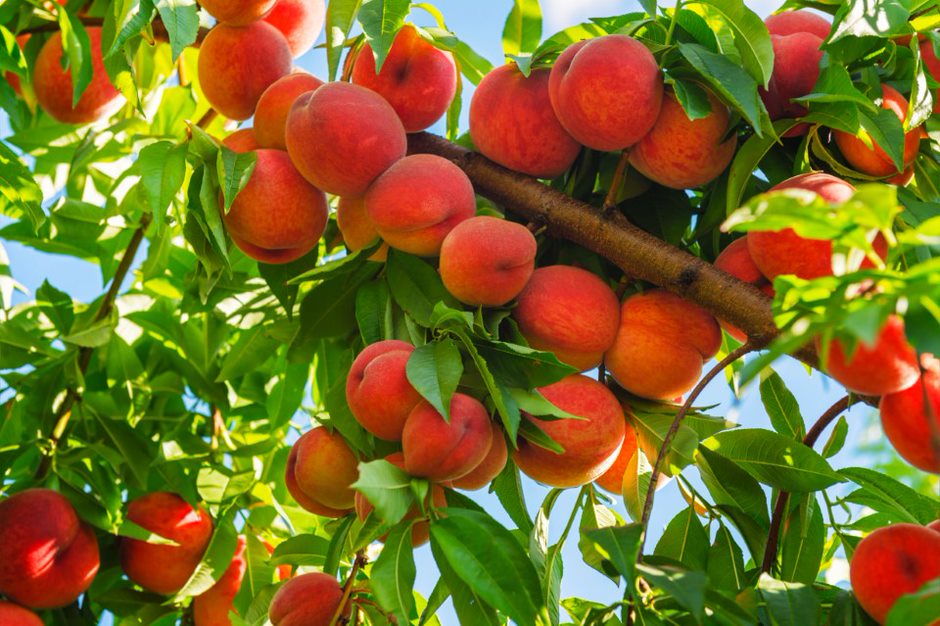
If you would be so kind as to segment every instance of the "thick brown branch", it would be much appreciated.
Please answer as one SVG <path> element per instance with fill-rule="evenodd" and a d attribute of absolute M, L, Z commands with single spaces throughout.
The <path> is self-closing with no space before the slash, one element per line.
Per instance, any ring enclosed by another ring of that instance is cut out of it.
<path fill-rule="evenodd" d="M 331 626 L 337 626 L 341 621 L 348 605 L 352 594 L 356 577 L 359 570 L 366 565 L 368 561 L 363 550 L 357 552 L 344 585 L 342 598 L 328 625 Z"/>

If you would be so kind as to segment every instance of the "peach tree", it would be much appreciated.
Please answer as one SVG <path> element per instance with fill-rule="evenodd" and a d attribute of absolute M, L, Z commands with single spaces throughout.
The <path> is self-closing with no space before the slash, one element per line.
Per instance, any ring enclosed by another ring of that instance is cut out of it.
<path fill-rule="evenodd" d="M 639 1 L 637 9 L 543 33 L 539 0 L 479 2 L 481 17 L 501 28 L 503 58 L 487 60 L 432 3 L 389 0 L 9 0 L 0 5 L 0 99 L 7 131 L 0 140 L 0 235 L 5 243 L 98 266 L 104 293 L 81 302 L 69 273 L 53 265 L 31 293 L 17 281 L 18 257 L 0 249 L 0 623 L 6 626 L 93 624 L 334 626 L 339 624 L 604 625 L 714 624 L 927 626 L 940 617 L 940 308 L 940 3 L 935 0 L 790 0 L 764 20 L 740 0 Z M 793 358 L 846 391 L 822 416 L 802 415 L 800 380 L 786 380 L 773 368 Z M 724 385 L 728 399 L 759 395 L 770 427 L 732 420 L 726 405 L 703 406 L 702 391 Z M 893 461 L 866 468 L 865 456 L 837 454 L 868 427 Z M 587 597 L 564 597 L 561 580 L 591 568 L 610 583 Z M 664 529 L 650 524 L 657 491 L 668 484 L 683 497 Z M 325 54 L 325 76 L 294 69 L 295 58 Z M 415 550 L 428 553 L 432 572 L 416 565 Z M 562 558 L 565 545 L 577 545 L 580 559 Z M 826 575 L 848 562 L 847 581 Z"/>

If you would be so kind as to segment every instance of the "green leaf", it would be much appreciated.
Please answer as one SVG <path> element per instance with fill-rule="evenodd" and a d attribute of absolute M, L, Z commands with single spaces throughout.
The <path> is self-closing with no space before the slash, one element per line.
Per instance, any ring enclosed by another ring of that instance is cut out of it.
<path fill-rule="evenodd" d="M 259 273 L 286 312 L 288 319 L 293 319 L 294 306 L 300 288 L 291 282 L 294 278 L 307 271 L 311 270 L 315 267 L 318 260 L 319 251 L 318 247 L 314 247 L 309 253 L 300 258 L 290 262 L 280 264 L 258 263 L 258 269 Z"/>
<path fill-rule="evenodd" d="M 887 110 L 879 107 L 874 115 L 860 111 L 859 116 L 861 127 L 870 136 L 870 140 L 875 144 L 883 148 L 886 154 L 890 157 L 898 172 L 903 171 L 904 131 L 902 122 L 893 110 Z"/>
<path fill-rule="evenodd" d="M 769 526 L 769 517 L 766 496 L 759 483 L 737 464 L 704 446 L 699 446 L 695 454 L 695 462 L 698 467 L 703 481 L 717 504 L 722 504 L 736 507 L 742 510 L 752 519 L 756 521 L 766 530 Z"/>
<path fill-rule="evenodd" d="M 87 87 L 92 82 L 93 70 L 90 39 L 80 19 L 64 8 L 60 8 L 57 12 L 63 51 L 63 68 L 67 65 L 70 70 L 72 80 L 73 92 L 72 107 L 76 105 Z"/>
<path fill-rule="evenodd" d="M 506 342 L 486 339 L 476 339 L 474 342 L 481 356 L 486 360 L 493 375 L 505 386 L 532 389 L 549 385 L 569 375 L 578 372 L 575 368 L 560 362 L 554 354 Z"/>
<path fill-rule="evenodd" d="M 533 523 L 528 513 L 518 467 L 513 463 L 507 463 L 500 474 L 493 480 L 491 488 L 496 495 L 506 512 L 519 529 L 527 534 L 531 531 Z"/>
<path fill-rule="evenodd" d="M 391 529 L 384 542 L 384 547 L 371 569 L 370 581 L 372 590 L 382 607 L 397 618 L 399 624 L 406 624 L 410 622 L 410 615 L 414 607 L 413 591 L 416 575 L 412 541 L 412 522 L 404 520 Z"/>
<path fill-rule="evenodd" d="M 819 454 L 808 447 L 779 434 L 759 429 L 740 429 L 720 433 L 705 441 L 703 445 L 737 464 L 757 480 L 781 490 L 792 492 L 808 492 L 821 490 L 843 480 Z"/>
<path fill-rule="evenodd" d="M 682 55 L 696 71 L 701 79 L 709 85 L 730 105 L 742 115 L 755 130 L 758 135 L 762 135 L 762 119 L 768 116 L 758 94 L 758 84 L 746 70 L 725 56 L 714 53 L 697 44 L 679 43 L 678 48 Z"/>
<path fill-rule="evenodd" d="M 45 279 L 42 284 L 36 291 L 36 302 L 60 333 L 68 333 L 71 329 L 75 318 L 73 301 L 70 295 L 53 286 Z"/>
<path fill-rule="evenodd" d="M 441 553 L 450 567 L 469 587 L 489 604 L 501 611 L 520 624 L 535 624 L 536 616 L 542 612 L 541 586 L 534 567 L 519 543 L 508 530 L 486 514 L 463 509 L 447 508 L 445 517 L 431 523 L 431 546 Z"/>
<path fill-rule="evenodd" d="M 216 521 L 214 533 L 199 564 L 182 589 L 175 594 L 172 601 L 179 602 L 186 598 L 197 596 L 211 588 L 229 566 L 236 550 L 238 533 L 233 523 L 238 510 L 236 506 L 230 506 Z"/>
<path fill-rule="evenodd" d="M 766 87 L 773 71 L 774 55 L 769 33 L 761 18 L 751 10 L 740 0 L 700 0 L 705 4 L 716 10 L 723 18 L 734 34 L 734 44 L 741 56 L 744 67 L 757 83 Z"/>
<path fill-rule="evenodd" d="M 643 450 L 638 448 L 629 460 L 626 467 L 622 488 L 622 493 L 625 507 L 630 518 L 637 522 L 641 521 L 643 509 L 648 496 L 652 478 L 652 465 Z"/>
<path fill-rule="evenodd" d="M 746 585 L 743 555 L 741 549 L 737 544 L 730 532 L 722 525 L 716 532 L 715 540 L 709 549 L 707 560 L 707 572 L 710 583 L 720 590 L 735 593 L 742 589 Z"/>
<path fill-rule="evenodd" d="M 780 580 L 811 585 L 818 575 L 825 547 L 826 531 L 821 508 L 814 497 L 808 496 L 793 510 L 784 526 L 783 536 L 780 553 L 781 561 Z"/>
<path fill-rule="evenodd" d="M 832 33 L 828 42 L 830 44 L 850 36 L 859 37 L 881 37 L 902 32 L 905 27 L 910 16 L 910 2 L 906 0 L 850 0 L 840 6 L 835 16 Z"/>
<path fill-rule="evenodd" d="M 621 526 L 611 526 L 585 531 L 584 536 L 595 544 L 596 548 L 602 557 L 612 565 L 615 570 L 629 583 L 633 580 L 641 542 L 643 535 L 643 528 L 638 524 L 629 524 Z"/>
<path fill-rule="evenodd" d="M 380 341 L 384 338 L 384 321 L 390 295 L 387 283 L 382 277 L 363 285 L 356 294 L 355 313 L 357 321 L 363 341 L 367 345 Z"/>
<path fill-rule="evenodd" d="M 359 464 L 359 479 L 350 486 L 361 492 L 374 507 L 378 517 L 390 525 L 394 525 L 401 521 L 415 503 L 415 499 L 411 487 L 411 477 L 402 470 L 383 459 Z"/>
<path fill-rule="evenodd" d="M 140 183 L 138 187 L 143 204 L 149 209 L 158 228 L 163 222 L 165 213 L 182 187 L 185 177 L 187 148 L 185 144 L 176 145 L 167 141 L 159 141 L 144 147 L 140 152 L 136 164 L 140 171 Z"/>
<path fill-rule="evenodd" d="M 184 49 L 196 42 L 199 26 L 198 8 L 194 0 L 156 0 L 155 6 L 167 30 L 169 37 L 172 53 L 174 63 Z"/>
<path fill-rule="evenodd" d="M 866 496 L 866 504 L 878 511 L 894 514 L 902 521 L 924 525 L 937 519 L 937 504 L 935 499 L 923 495 L 897 480 L 880 472 L 868 468 L 858 467 L 842 468 L 838 473 L 861 487 L 861 494 Z M 855 492 L 853 499 L 857 499 L 859 492 Z"/>
<path fill-rule="evenodd" d="M 138 35 L 153 19 L 155 10 L 152 0 L 120 0 L 110 4 L 110 10 L 105 18 L 102 33 L 102 40 L 103 56 L 106 61 L 120 50 L 132 38 Z"/>
<path fill-rule="evenodd" d="M 110 341 L 114 328 L 112 319 L 104 319 L 92 323 L 84 328 L 80 328 L 68 334 L 61 337 L 62 341 L 83 347 L 92 348 L 100 347 L 106 344 Z"/>
<path fill-rule="evenodd" d="M 416 348 L 409 358 L 406 367 L 407 378 L 412 385 L 444 418 L 448 423 L 450 418 L 449 411 L 451 398 L 456 390 L 463 372 L 463 365 L 460 353 L 456 343 L 451 339 L 445 338 Z"/>
<path fill-rule="evenodd" d="M 270 326 L 257 325 L 241 333 L 237 341 L 225 357 L 215 381 L 222 382 L 234 379 L 257 370 L 268 358 L 274 354 L 280 344 L 277 340 L 270 336 Z"/>
<path fill-rule="evenodd" d="M 432 538 L 431 547 L 432 553 L 442 577 L 450 591 L 455 611 L 461 624 L 470 624 L 482 626 L 500 626 L 503 622 L 499 618 L 494 608 L 475 591 L 450 565 L 447 557 L 439 545 Z"/>
<path fill-rule="evenodd" d="M 930 626 L 936 623 L 936 619 L 940 612 L 940 577 L 924 584 L 917 592 L 904 595 L 893 604 L 887 618 L 886 626 Z"/>
<path fill-rule="evenodd" d="M 372 277 L 378 267 L 363 266 L 351 276 L 340 276 L 321 282 L 308 292 L 300 307 L 300 329 L 294 340 L 294 345 L 300 345 L 327 337 L 345 336 L 355 329 L 355 305 L 357 292 L 361 284 Z"/>
<path fill-rule="evenodd" d="M 538 0 L 514 0 L 512 8 L 507 18 L 503 29 L 502 38 L 503 50 L 505 55 L 517 55 L 534 51 L 538 46 L 542 31 L 542 18 L 540 5 Z"/>
<path fill-rule="evenodd" d="M 391 249 L 388 255 L 386 270 L 388 283 L 392 296 L 401 308 L 420 324 L 427 327 L 431 325 L 432 316 L 436 302 L 442 302 L 455 308 L 460 308 L 460 304 L 445 289 L 438 273 L 428 263 L 417 257 Z"/>
<path fill-rule="evenodd" d="M 139 435 L 132 427 L 125 422 L 99 415 L 95 411 L 95 416 L 107 441 L 120 455 L 129 472 L 126 478 L 136 489 L 147 489 L 149 471 L 153 456 L 144 438 Z"/>
<path fill-rule="evenodd" d="M 286 564 L 301 566 L 319 566 L 323 565 L 329 546 L 329 541 L 322 537 L 312 534 L 302 534 L 290 537 L 276 546 L 270 560 L 272 565 L 276 566 Z"/>
<path fill-rule="evenodd" d="M 41 207 L 43 196 L 41 189 L 35 181 L 31 172 L 5 142 L 0 141 L 0 212 L 14 219 L 27 218 L 34 233 L 45 222 L 46 217 Z"/>
<path fill-rule="evenodd" d="M 805 434 L 804 420 L 796 399 L 783 380 L 776 372 L 770 371 L 770 374 L 763 379 L 760 384 L 761 399 L 770 419 L 772 425 L 777 432 L 793 439 L 802 440 Z"/>
<path fill-rule="evenodd" d="M 781 136 L 798 123 L 794 120 L 779 120 L 773 123 L 774 134 L 756 134 L 752 136 L 739 147 L 729 169 L 726 196 L 726 215 L 729 215 L 741 206 L 749 182 L 760 163 L 775 144 L 779 141 L 777 137 Z"/>
<path fill-rule="evenodd" d="M 812 587 L 801 584 L 781 581 L 774 579 L 767 574 L 762 574 L 758 583 L 758 589 L 764 601 L 773 624 L 780 626 L 804 626 L 818 623 L 820 603 Z"/>
<path fill-rule="evenodd" d="M 396 34 L 403 26 L 410 10 L 411 4 L 409 0 L 362 0 L 358 18 L 366 38 L 370 45 L 375 56 L 376 73 L 380 71 L 391 47 Z"/>
<path fill-rule="evenodd" d="M 656 546 L 654 553 L 658 556 L 670 558 L 682 564 L 691 570 L 704 570 L 707 565 L 709 536 L 695 512 L 694 508 L 690 506 L 678 514 L 670 521 Z"/>
<path fill-rule="evenodd" d="M 256 152 L 237 153 L 225 146 L 221 146 L 216 163 L 217 174 L 223 197 L 225 214 L 229 211 L 235 198 L 248 182 L 254 170 L 256 164 L 257 156 Z"/>
<path fill-rule="evenodd" d="M 330 0 L 327 7 L 325 23 L 326 46 L 329 76 L 330 81 L 335 80 L 342 52 L 349 34 L 355 22 L 362 0 Z"/>
<path fill-rule="evenodd" d="M 844 446 L 848 432 L 848 424 L 844 415 L 840 416 L 827 441 L 823 448 L 822 454 L 824 458 L 830 458 L 836 455 Z"/>
<path fill-rule="evenodd" d="M 671 567 L 656 567 L 645 564 L 638 564 L 637 568 L 643 577 L 675 599 L 680 604 L 691 612 L 700 624 L 704 617 L 705 594 L 707 579 L 703 571 L 684 571 L 680 569 Z"/>
<path fill-rule="evenodd" d="M 485 58 L 476 52 L 468 45 L 451 32 L 440 28 L 426 28 L 425 30 L 439 48 L 452 52 L 461 72 L 473 85 L 478 85 L 482 78 L 493 69 L 492 64 Z"/>

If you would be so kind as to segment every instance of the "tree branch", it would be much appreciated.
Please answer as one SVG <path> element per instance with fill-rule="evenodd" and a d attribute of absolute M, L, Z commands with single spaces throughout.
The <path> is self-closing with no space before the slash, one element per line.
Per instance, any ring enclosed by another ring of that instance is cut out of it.
<path fill-rule="evenodd" d="M 356 554 L 345 583 L 341 600 L 329 623 L 329 626 L 337 626 L 339 623 L 348 604 L 351 596 L 358 571 L 365 566 L 368 561 L 363 550 L 359 550 Z"/>

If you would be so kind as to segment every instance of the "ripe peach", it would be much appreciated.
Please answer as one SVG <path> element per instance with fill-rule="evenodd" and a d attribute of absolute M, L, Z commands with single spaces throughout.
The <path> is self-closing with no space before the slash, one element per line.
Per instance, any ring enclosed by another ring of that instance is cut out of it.
<path fill-rule="evenodd" d="M 365 204 L 368 215 L 380 235 L 391 247 L 420 256 L 435 256 L 439 253 L 444 239 L 456 225 L 474 215 L 476 202 L 472 184 L 464 172 L 449 160 L 430 154 L 418 154 L 403 158 L 378 177 L 365 194 Z"/>
<path fill-rule="evenodd" d="M 332 433 L 322 427 L 316 427 L 301 436 L 293 446 L 296 451 L 293 475 L 300 490 L 308 497 L 328 507 L 336 509 L 353 509 L 355 492 L 350 487 L 358 478 L 358 459 L 339 433 Z"/>
<path fill-rule="evenodd" d="M 616 494 L 622 494 L 624 477 L 629 466 L 631 458 L 635 456 L 638 449 L 636 433 L 627 416 L 625 427 L 625 435 L 623 444 L 612 465 L 602 474 L 595 479 L 596 484 L 607 491 Z"/>
<path fill-rule="evenodd" d="M 237 153 L 244 153 L 254 151 L 260 148 L 255 137 L 254 129 L 250 128 L 242 128 L 230 134 L 223 139 L 221 143 L 225 146 Z"/>
<path fill-rule="evenodd" d="M 920 40 L 919 46 L 923 62 L 935 81 L 940 82 L 940 62 L 935 51 L 932 41 L 928 37 Z M 940 90 L 934 91 L 934 113 L 940 113 Z"/>
<path fill-rule="evenodd" d="M 153 544 L 131 538 L 122 538 L 120 548 L 121 565 L 128 578 L 143 588 L 153 592 L 168 595 L 174 594 L 183 587 L 195 570 L 201 560 L 210 540 L 213 530 L 212 520 L 203 508 L 195 509 L 178 495 L 167 492 L 152 492 L 129 502 L 126 518 L 139 526 L 164 538 L 174 541 L 179 545 Z"/>
<path fill-rule="evenodd" d="M 837 145 L 848 163 L 859 172 L 873 176 L 885 177 L 900 173 L 898 169 L 888 155 L 877 143 L 873 142 L 873 147 L 869 148 L 858 137 L 836 129 L 833 134 Z M 903 123 L 908 109 L 907 99 L 890 85 L 883 84 L 881 108 L 894 112 Z M 917 157 L 921 135 L 920 127 L 908 131 L 904 136 L 903 162 L 902 170 L 912 164 Z"/>
<path fill-rule="evenodd" d="M 290 73 L 292 64 L 290 50 L 284 37 L 277 29 L 263 21 L 257 21 L 245 26 L 216 25 L 208 34 L 200 47 L 197 70 L 202 90 L 212 107 L 228 119 L 243 120 L 251 117 L 263 92 L 276 81 Z"/>
<path fill-rule="evenodd" d="M 245 554 L 246 546 L 246 540 L 245 536 L 239 536 L 235 554 L 229 566 L 218 581 L 209 589 L 198 596 L 193 601 L 193 612 L 194 626 L 231 626 L 229 612 L 233 610 L 235 598 L 239 591 L 247 568 L 247 562 Z"/>
<path fill-rule="evenodd" d="M 553 178 L 561 175 L 571 167 L 582 148 L 559 122 L 551 103 L 548 84 L 550 72 L 549 68 L 534 68 L 526 78 L 515 64 L 505 64 L 495 68 L 484 77 L 472 95 L 469 114 L 469 129 L 471 138 L 477 150 L 493 161 L 510 169 L 540 178 Z"/>
<path fill-rule="evenodd" d="M 927 528 L 940 532 L 940 519 L 938 519 L 926 525 Z"/>
<path fill-rule="evenodd" d="M 504 435 L 500 429 L 494 426 L 492 444 L 486 456 L 480 464 L 469 473 L 451 482 L 453 487 L 465 490 L 477 490 L 486 486 L 500 474 L 504 468 L 508 459 L 508 450 Z"/>
<path fill-rule="evenodd" d="M 291 108 L 296 99 L 303 94 L 313 91 L 322 86 L 323 82 L 314 76 L 305 72 L 296 72 L 279 79 L 266 89 L 258 101 L 254 114 L 253 122 L 255 135 L 259 144 L 263 147 L 286 150 L 285 130 L 287 118 Z"/>
<path fill-rule="evenodd" d="M 774 296 L 773 284 L 766 279 L 755 264 L 748 247 L 748 234 L 735 240 L 730 244 L 719 254 L 714 263 L 715 267 L 743 281 L 754 285 L 770 297 Z M 743 342 L 747 339 L 746 334 L 736 327 L 720 319 L 719 324 L 733 337 L 739 341 Z"/>
<path fill-rule="evenodd" d="M 551 103 L 561 124 L 580 143 L 597 150 L 611 151 L 625 149 L 635 144 L 649 132 L 659 115 L 663 93 L 663 79 L 655 59 L 644 45 L 627 36 L 615 34 L 573 44 L 558 57 L 551 71 L 549 85 Z"/>
<path fill-rule="evenodd" d="M 342 509 L 337 509 L 326 506 L 308 495 L 299 486 L 296 475 L 298 447 L 295 444 L 291 449 L 287 461 L 285 475 L 285 486 L 293 499 L 305 510 L 319 516 L 334 518 L 339 518 L 345 516 L 350 512 L 350 508 Z"/>
<path fill-rule="evenodd" d="M 488 412 L 476 398 L 456 392 L 451 398 L 449 422 L 427 402 L 423 401 L 414 408 L 407 418 L 402 435 L 402 449 L 406 471 L 412 475 L 426 478 L 437 482 L 454 480 L 468 474 L 484 460 L 492 445 L 493 431 Z"/>
<path fill-rule="evenodd" d="M 28 609 L 9 602 L 0 601 L 0 624 L 7 626 L 44 626 L 43 621 L 34 613 Z"/>
<path fill-rule="evenodd" d="M 732 160 L 737 143 L 737 136 L 732 136 L 722 141 L 728 132 L 729 110 L 709 92 L 708 97 L 712 111 L 706 118 L 690 120 L 673 92 L 669 91 L 664 98 L 659 116 L 650 132 L 639 141 L 630 152 L 630 164 L 649 179 L 664 186 L 676 189 L 688 189 L 705 185 L 719 176 Z"/>
<path fill-rule="evenodd" d="M 336 579 L 324 573 L 315 572 L 301 575 L 289 580 L 280 587 L 271 602 L 269 609 L 269 618 L 273 626 L 328 626 L 342 601 L 343 593 L 342 588 Z M 347 603 L 342 612 L 342 616 L 348 618 L 351 612 L 351 606 Z"/>
<path fill-rule="evenodd" d="M 860 541 L 850 562 L 850 578 L 852 589 L 858 602 L 869 615 L 881 624 L 885 623 L 888 613 L 896 601 L 903 595 L 915 592 L 926 582 L 940 576 L 940 534 L 926 527 L 905 523 L 899 523 L 877 529 Z"/>
<path fill-rule="evenodd" d="M 311 93 L 301 95 L 294 103 L 288 116 L 285 134 L 288 151 L 296 167 L 313 184 L 331 194 L 353 197 L 361 196 L 375 179 L 406 154 L 407 142 L 404 129 L 395 111 L 381 96 L 363 87 L 342 82 L 331 82 Z"/>
<path fill-rule="evenodd" d="M 10 600 L 35 609 L 58 608 L 72 603 L 88 588 L 98 571 L 100 562 L 97 539 L 92 529 L 80 520 L 70 502 L 62 495 L 49 489 L 35 488 L 20 492 L 0 502 L 0 583 L 0 593 Z"/>
<path fill-rule="evenodd" d="M 523 225 L 491 216 L 476 216 L 461 222 L 444 239 L 440 252 L 440 272 L 444 285 L 452 295 L 462 302 L 474 306 L 503 306 L 520 293 L 533 273 L 537 248 L 536 240 L 530 231 Z"/>
<path fill-rule="evenodd" d="M 796 32 L 788 35 L 770 35 L 775 57 L 773 72 L 767 88 L 759 87 L 759 93 L 771 120 L 800 117 L 807 113 L 807 107 L 791 100 L 811 93 L 819 76 L 819 66 L 823 53 L 820 49 L 823 40 L 814 34 L 806 32 Z M 808 128 L 806 125 L 800 125 L 787 132 L 785 136 L 793 136 L 805 134 Z"/>
<path fill-rule="evenodd" d="M 922 356 L 923 372 L 917 382 L 902 391 L 882 396 L 880 404 L 881 423 L 885 434 L 899 455 L 913 465 L 927 472 L 940 473 L 940 453 L 937 449 L 936 437 L 940 430 L 940 361 L 929 355 Z M 931 410 L 927 410 L 925 397 L 929 398 Z M 932 428 L 931 418 L 935 424 Z"/>
<path fill-rule="evenodd" d="M 270 12 L 262 20 L 276 27 L 287 39 L 292 54 L 295 59 L 310 50 L 323 28 L 326 9 L 324 0 L 277 0 Z"/>
<path fill-rule="evenodd" d="M 916 352 L 906 339 L 903 320 L 898 315 L 892 315 L 887 320 L 872 345 L 859 340 L 850 358 L 840 339 L 834 339 L 823 349 L 817 338 L 817 348 L 825 357 L 824 367 L 827 373 L 852 392 L 875 396 L 896 393 L 914 385 L 918 381 L 919 373 Z"/>
<path fill-rule="evenodd" d="M 414 349 L 413 345 L 397 340 L 385 340 L 368 345 L 354 360 L 347 378 L 346 387 L 346 399 L 355 419 L 368 431 L 377 437 L 391 441 L 400 441 L 406 420 L 422 398 L 407 379 L 406 364 Z"/>
<path fill-rule="evenodd" d="M 428 542 L 430 535 L 429 521 L 421 520 L 413 524 L 411 528 L 412 542 L 413 547 L 418 547 Z M 358 519 L 364 521 L 375 508 L 361 492 L 357 491 L 355 497 L 355 508 Z M 440 484 L 432 483 L 430 488 L 431 494 L 431 501 L 435 507 L 442 508 L 448 506 L 444 489 Z M 400 452 L 396 452 L 385 457 L 386 460 L 404 471 L 404 455 Z M 421 516 L 421 508 L 415 503 L 403 519 L 414 520 Z M 384 542 L 388 534 L 381 536 L 380 540 Z"/>
<path fill-rule="evenodd" d="M 280 150 L 257 150 L 256 166 L 247 184 L 236 197 L 223 220 L 232 239 L 246 255 L 264 263 L 285 263 L 302 257 L 316 246 L 326 227 L 328 212 L 325 195 L 305 180 L 292 164 L 287 153 Z"/>
<path fill-rule="evenodd" d="M 812 34 L 823 40 L 827 38 L 831 29 L 831 23 L 818 14 L 803 10 L 794 10 L 780 13 L 770 16 L 764 20 L 766 26 L 771 35 L 786 36 L 802 32 Z"/>
<path fill-rule="evenodd" d="M 262 18 L 274 6 L 275 0 L 200 0 L 200 6 L 219 22 L 234 26 L 245 26 Z"/>
<path fill-rule="evenodd" d="M 668 400 L 684 394 L 694 387 L 702 372 L 703 365 L 716 354 L 721 344 L 721 333 L 717 321 L 707 311 L 671 292 L 657 289 L 626 298 L 621 308 L 620 325 L 615 341 L 605 356 L 605 364 L 609 372 L 621 386 L 636 395 L 651 399 Z"/>
<path fill-rule="evenodd" d="M 602 279 L 586 270 L 572 266 L 556 265 L 536 269 L 518 298 L 518 305 L 512 312 L 521 332 L 532 348 L 554 352 L 559 360 L 582 371 L 594 368 L 601 362 L 604 352 L 613 344 L 619 322 L 619 306 L 616 294 Z"/>
<path fill-rule="evenodd" d="M 353 65 L 352 82 L 375 91 L 389 102 L 400 118 L 407 133 L 426 129 L 442 117 L 449 107 L 455 95 L 458 75 L 453 55 L 449 52 L 439 49 L 421 37 L 413 26 L 407 25 L 397 33 L 380 72 L 376 73 L 375 57 L 371 47 L 367 42 L 361 49 Z"/>
<path fill-rule="evenodd" d="M 564 488 L 584 485 L 600 477 L 616 460 L 625 438 L 625 418 L 619 401 L 606 386 L 587 376 L 576 374 L 539 389 L 546 399 L 559 408 L 582 419 L 556 419 L 548 420 L 525 414 L 524 418 L 533 422 L 565 450 L 560 454 L 538 446 L 522 438 L 518 439 L 518 448 L 513 454 L 514 461 L 524 473 L 536 480 L 554 487 Z"/>
<path fill-rule="evenodd" d="M 101 27 L 87 27 L 87 32 L 90 42 L 92 65 L 92 80 L 73 108 L 73 84 L 71 76 L 71 69 L 63 69 L 61 62 L 63 50 L 60 32 L 55 32 L 43 46 L 36 60 L 32 75 L 32 83 L 38 103 L 44 111 L 59 122 L 74 124 L 85 124 L 101 120 L 111 116 L 122 106 L 123 101 L 118 90 L 112 85 L 104 66 L 101 45 Z"/>
<path fill-rule="evenodd" d="M 344 198 L 338 201 L 336 211 L 336 221 L 346 247 L 353 252 L 366 248 L 379 239 L 379 234 L 369 217 L 365 207 L 364 197 L 356 198 Z M 368 259 L 379 262 L 386 262 L 388 251 L 388 244 L 383 243 Z"/>

